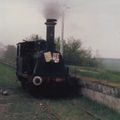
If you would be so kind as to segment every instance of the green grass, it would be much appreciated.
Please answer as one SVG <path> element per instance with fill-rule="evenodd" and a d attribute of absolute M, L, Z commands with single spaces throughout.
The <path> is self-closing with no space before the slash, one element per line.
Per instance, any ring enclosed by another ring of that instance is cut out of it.
<path fill-rule="evenodd" d="M 54 100 L 49 103 L 52 109 L 57 113 L 58 113 L 58 116 L 60 116 L 61 120 L 98 120 L 96 119 L 101 118 L 101 120 L 119 120 L 120 118 L 120 114 L 119 114 L 103 105 L 101 105 L 85 97 L 77 97 L 79 98 L 68 99 L 64 99 L 60 101 L 56 101 Z M 90 115 L 87 113 L 89 110 L 92 114 L 96 115 L 94 117 Z M 85 111 L 87 110 L 87 112 Z"/>
<path fill-rule="evenodd" d="M 97 68 L 83 67 L 74 66 L 70 66 L 70 73 L 75 76 L 79 76 L 86 77 L 94 78 L 102 81 L 105 81 L 113 83 L 120 83 L 120 72 L 118 71 L 105 70 L 103 69 Z"/>
<path fill-rule="evenodd" d="M 15 70 L 12 68 L 6 66 L 2 64 L 0 64 L 0 87 L 12 87 L 16 86 L 16 79 Z"/>
<path fill-rule="evenodd" d="M 8 88 L 12 88 L 8 90 L 9 95 L 7 96 L 3 96 L 0 94 L 0 120 L 56 120 L 56 116 L 55 116 L 50 112 L 44 110 L 40 105 L 43 101 L 46 101 L 50 107 L 53 113 L 57 113 L 57 114 L 60 119 L 61 120 L 96 120 L 95 118 L 86 113 L 83 109 L 84 108 L 89 110 L 90 111 L 103 118 L 102 120 L 118 120 L 120 119 L 120 115 L 104 106 L 100 105 L 95 102 L 93 102 L 90 100 L 84 97 L 77 97 L 70 99 L 71 98 L 61 99 L 40 99 L 36 99 L 31 96 L 24 91 L 23 91 L 21 87 L 20 88 L 16 82 L 15 70 L 4 65 L 0 64 L 0 88 L 6 89 Z M 93 67 L 93 71 L 96 72 L 100 71 L 99 70 L 95 70 Z M 87 68 L 88 71 L 92 69 L 91 68 Z M 115 72 L 114 74 L 120 74 Z M 2 112 L 2 110 L 5 110 L 5 112 Z M 3 107 L 1 107 L 2 104 Z"/>
<path fill-rule="evenodd" d="M 84 107 L 91 111 L 102 118 L 102 120 L 119 120 L 120 118 L 120 114 L 116 113 L 115 111 L 110 109 L 107 107 L 103 105 L 97 104 L 96 102 L 92 101 L 91 100 L 84 97 L 83 98 L 80 103 L 82 104 L 80 105 L 85 105 L 82 107 Z"/>
<path fill-rule="evenodd" d="M 6 109 L 7 114 L 2 113 L 2 116 L 0 116 L 0 120 L 56 120 L 56 118 L 48 113 L 47 111 L 43 111 L 40 106 L 40 102 L 42 101 L 37 102 L 39 101 L 34 98 L 26 94 L 22 93 L 23 94 L 14 95 L 5 97 L 5 98 L 3 97 L 5 103 L 4 104 L 8 106 Z M 21 92 L 23 92 L 22 90 Z M 0 109 L 1 111 L 1 107 Z"/>
<path fill-rule="evenodd" d="M 56 118 L 52 115 L 51 115 L 46 111 L 41 110 L 40 104 L 41 102 L 41 100 L 38 101 L 38 100 L 34 98 L 24 91 L 23 90 L 17 83 L 16 80 L 17 79 L 15 74 L 15 70 L 5 65 L 1 64 L 0 65 L 0 89 L 9 91 L 8 92 L 8 96 L 3 96 L 0 91 L 0 120 L 56 120 Z"/>
<path fill-rule="evenodd" d="M 77 101 L 75 97 L 76 103 L 74 103 L 74 99 L 66 99 L 58 101 L 54 100 L 49 103 L 51 107 L 52 110 L 55 111 L 60 119 L 61 120 L 95 120 L 95 118 L 90 116 L 84 111 L 83 110 L 82 108 L 81 110 L 81 105 L 77 103 L 80 102 L 81 98 L 78 98 Z"/>

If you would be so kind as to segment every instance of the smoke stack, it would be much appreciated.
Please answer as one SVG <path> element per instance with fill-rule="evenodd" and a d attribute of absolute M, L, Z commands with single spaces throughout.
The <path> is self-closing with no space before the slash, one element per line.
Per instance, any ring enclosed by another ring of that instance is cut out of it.
<path fill-rule="evenodd" d="M 47 32 L 45 33 L 47 33 L 46 37 L 47 41 L 47 50 L 54 51 L 55 51 L 55 45 L 54 40 L 55 40 L 54 36 L 55 30 L 56 21 L 58 20 L 54 19 L 47 19 L 46 23 L 45 23 L 47 27 Z"/>

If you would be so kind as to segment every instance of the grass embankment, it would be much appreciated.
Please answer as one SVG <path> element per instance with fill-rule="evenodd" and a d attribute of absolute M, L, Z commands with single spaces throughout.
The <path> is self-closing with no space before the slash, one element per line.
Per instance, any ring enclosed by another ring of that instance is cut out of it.
<path fill-rule="evenodd" d="M 74 66 L 70 66 L 70 70 L 71 74 L 79 77 L 88 77 L 97 79 L 101 81 L 105 81 L 109 83 L 109 82 L 117 84 L 120 83 L 120 72 L 118 71 L 114 71 L 101 69 L 97 68 L 83 67 Z"/>
<path fill-rule="evenodd" d="M 60 118 L 60 120 L 95 120 L 95 118 L 91 116 L 83 110 L 86 109 L 94 113 L 102 118 L 102 120 L 118 120 L 120 119 L 120 115 L 117 113 L 111 110 L 106 107 L 102 106 L 83 97 L 76 97 L 69 99 L 70 98 L 64 99 L 50 99 L 46 98 L 40 99 L 36 99 L 31 96 L 23 91 L 18 85 L 16 82 L 15 70 L 4 65 L 0 64 L 0 90 L 1 88 L 7 90 L 8 90 L 8 96 L 3 96 L 0 92 L 0 120 L 56 120 L 56 117 L 51 113 L 43 106 L 45 101 L 47 103 L 48 103 L 52 111 L 58 114 Z"/>

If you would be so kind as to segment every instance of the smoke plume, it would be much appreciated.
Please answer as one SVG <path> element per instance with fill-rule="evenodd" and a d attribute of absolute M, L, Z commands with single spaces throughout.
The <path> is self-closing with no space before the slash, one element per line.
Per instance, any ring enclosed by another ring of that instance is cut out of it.
<path fill-rule="evenodd" d="M 54 0 L 51 0 L 51 3 L 50 1 L 45 3 L 43 10 L 44 15 L 46 19 L 58 19 L 61 15 L 61 7 L 62 9 L 61 4 Z"/>

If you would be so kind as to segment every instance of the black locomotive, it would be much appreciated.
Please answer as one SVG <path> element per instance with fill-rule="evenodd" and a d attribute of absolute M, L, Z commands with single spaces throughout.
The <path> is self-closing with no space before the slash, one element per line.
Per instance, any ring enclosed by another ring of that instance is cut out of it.
<path fill-rule="evenodd" d="M 38 39 L 38 36 L 36 39 L 38 40 L 34 41 L 29 41 L 19 42 L 17 45 L 17 67 L 16 74 L 23 87 L 30 86 L 40 87 L 48 85 L 50 86 L 54 84 L 65 84 L 68 82 L 69 78 L 68 68 L 64 64 L 62 56 L 60 52 L 56 51 L 55 47 L 54 38 L 54 33 L 55 25 L 57 20 L 55 19 L 47 19 L 46 23 L 45 23 L 47 27 L 47 40 Z"/>

